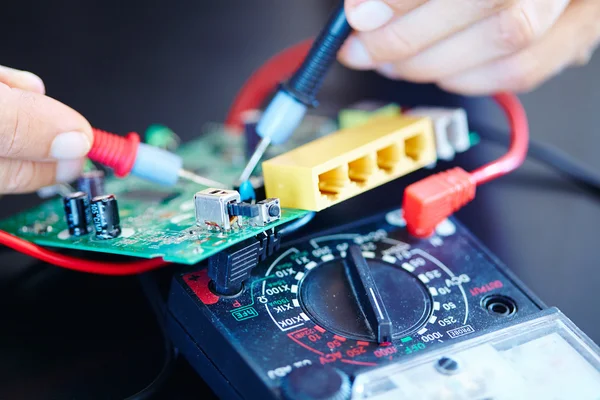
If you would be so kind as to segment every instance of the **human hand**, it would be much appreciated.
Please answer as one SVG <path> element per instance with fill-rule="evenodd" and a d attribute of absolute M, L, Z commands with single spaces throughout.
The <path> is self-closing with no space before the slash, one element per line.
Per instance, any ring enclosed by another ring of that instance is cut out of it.
<path fill-rule="evenodd" d="M 45 95 L 44 84 L 40 78 L 30 73 L 0 66 L 0 193 L 21 193 L 33 191 L 41 187 L 50 185 L 56 182 L 67 182 L 76 178 L 81 171 L 84 157 L 90 149 L 93 139 L 91 127 L 84 117 L 69 107 Z"/>
<path fill-rule="evenodd" d="M 347 20 L 356 31 L 345 44 L 339 54 L 340 61 L 349 67 L 357 69 L 373 69 L 387 77 L 425 83 L 435 83 L 447 90 L 464 94 L 480 95 L 503 91 L 529 91 L 567 67 L 586 64 L 600 40 L 600 0 L 345 0 Z"/>

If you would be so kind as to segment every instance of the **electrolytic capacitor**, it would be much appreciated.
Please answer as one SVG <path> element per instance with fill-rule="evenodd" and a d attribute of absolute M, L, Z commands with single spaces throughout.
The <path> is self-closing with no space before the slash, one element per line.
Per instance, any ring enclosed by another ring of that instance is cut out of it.
<path fill-rule="evenodd" d="M 120 221 L 117 200 L 115 196 L 111 194 L 95 197 L 92 199 L 90 208 L 92 216 L 92 221 L 97 239 L 112 239 L 118 237 L 121 233 Z"/>
<path fill-rule="evenodd" d="M 75 192 L 63 198 L 64 209 L 68 228 L 70 235 L 75 236 L 80 236 L 87 235 L 90 230 L 91 218 L 89 202 L 87 193 L 81 192 Z"/>
<path fill-rule="evenodd" d="M 105 195 L 105 175 L 103 171 L 99 170 L 94 170 L 92 171 L 88 171 L 83 173 L 77 180 L 78 190 L 84 192 L 88 194 L 89 199 L 99 196 Z"/>

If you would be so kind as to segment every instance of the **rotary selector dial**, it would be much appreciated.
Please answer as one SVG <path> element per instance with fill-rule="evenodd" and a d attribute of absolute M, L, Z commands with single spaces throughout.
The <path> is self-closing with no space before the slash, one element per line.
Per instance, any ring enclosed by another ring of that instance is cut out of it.
<path fill-rule="evenodd" d="M 336 258 L 319 266 L 313 270 L 304 278 L 300 290 L 300 301 L 309 316 L 322 327 L 347 338 L 383 343 L 417 330 L 425 324 L 431 313 L 431 299 L 426 287 L 414 276 L 402 269 L 380 259 L 365 259 L 358 246 L 352 245 L 344 258 Z"/>
<path fill-rule="evenodd" d="M 432 342 L 444 341 L 445 331 L 465 325 L 468 318 L 468 303 L 462 283 L 468 282 L 469 277 L 463 274 L 458 276 L 429 252 L 423 249 L 390 237 L 383 229 L 364 234 L 346 233 L 315 238 L 283 251 L 266 269 L 263 276 L 250 291 L 258 304 L 262 304 L 278 330 L 299 346 L 319 355 L 318 363 L 339 362 L 366 366 L 374 365 L 380 360 L 389 359 L 423 350 Z M 432 239 L 429 249 L 441 244 L 440 239 Z"/>

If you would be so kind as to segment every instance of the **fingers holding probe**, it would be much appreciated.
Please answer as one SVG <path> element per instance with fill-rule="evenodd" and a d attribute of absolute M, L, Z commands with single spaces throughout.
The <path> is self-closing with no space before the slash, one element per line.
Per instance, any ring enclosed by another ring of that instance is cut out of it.
<path fill-rule="evenodd" d="M 18 193 L 31 191 L 57 181 L 68 181 L 74 179 L 80 172 L 83 164 L 82 159 L 91 148 L 93 139 L 91 127 L 84 117 L 69 107 L 45 95 L 42 81 L 34 75 L 27 72 L 13 70 L 5 67 L 0 67 L 0 193 Z"/>

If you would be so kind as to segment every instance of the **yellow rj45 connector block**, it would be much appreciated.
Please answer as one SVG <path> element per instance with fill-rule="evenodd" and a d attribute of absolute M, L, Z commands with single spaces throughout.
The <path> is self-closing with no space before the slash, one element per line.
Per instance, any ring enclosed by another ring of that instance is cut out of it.
<path fill-rule="evenodd" d="M 431 120 L 427 118 L 399 115 L 375 118 L 363 125 L 353 128 L 341 130 L 297 148 L 291 151 L 264 162 L 262 166 L 267 197 L 279 197 L 282 207 L 319 211 L 385 183 L 419 169 L 436 161 L 436 152 L 433 128 Z"/>

